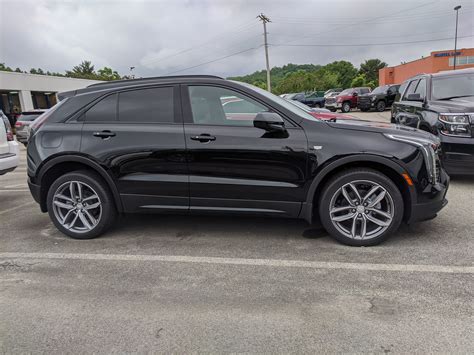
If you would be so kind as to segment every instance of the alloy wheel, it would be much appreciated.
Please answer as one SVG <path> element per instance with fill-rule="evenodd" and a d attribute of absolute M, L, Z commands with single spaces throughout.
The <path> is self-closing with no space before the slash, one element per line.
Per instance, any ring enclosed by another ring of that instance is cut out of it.
<path fill-rule="evenodd" d="M 394 205 L 393 200 L 388 191 L 381 185 L 372 181 L 366 180 L 357 180 L 344 185 L 336 191 L 331 199 L 329 207 L 331 221 L 337 230 L 347 237 L 356 240 L 366 240 L 376 238 L 387 230 L 390 226 L 394 216 Z"/>
<path fill-rule="evenodd" d="M 94 189 L 86 183 L 78 181 L 68 181 L 59 186 L 53 197 L 53 208 L 54 214 L 58 222 L 65 228 L 76 233 L 85 233 L 90 231 L 98 225 L 102 215 L 102 203 L 100 198 Z"/>

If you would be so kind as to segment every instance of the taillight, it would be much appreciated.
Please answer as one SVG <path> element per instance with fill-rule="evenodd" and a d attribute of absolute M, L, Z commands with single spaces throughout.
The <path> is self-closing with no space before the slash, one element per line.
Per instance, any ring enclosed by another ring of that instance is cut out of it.
<path fill-rule="evenodd" d="M 14 141 L 14 136 L 12 131 L 11 128 L 9 128 L 7 127 L 6 135 L 7 139 L 7 141 Z"/>
<path fill-rule="evenodd" d="M 19 121 L 18 120 L 15 124 L 15 127 L 22 127 L 23 125 L 23 123 Z"/>

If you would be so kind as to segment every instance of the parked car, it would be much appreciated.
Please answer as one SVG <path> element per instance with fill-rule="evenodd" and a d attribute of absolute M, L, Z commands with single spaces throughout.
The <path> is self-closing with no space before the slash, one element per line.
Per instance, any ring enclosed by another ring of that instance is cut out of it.
<path fill-rule="evenodd" d="M 332 88 L 334 89 L 329 89 L 325 91 L 323 96 L 326 98 L 335 96 L 344 90 L 341 88 Z"/>
<path fill-rule="evenodd" d="M 29 185 L 32 195 L 60 231 L 74 238 L 83 239 L 94 238 L 104 233 L 113 223 L 118 214 L 143 212 L 228 213 L 234 214 L 300 218 L 309 222 L 320 221 L 330 234 L 342 243 L 358 246 L 379 244 L 397 230 L 402 221 L 409 223 L 434 217 L 445 206 L 449 177 L 438 164 L 437 148 L 439 141 L 434 135 L 414 129 L 395 127 L 390 124 L 357 120 L 338 120 L 334 122 L 319 120 L 285 100 L 257 87 L 212 76 L 178 76 L 129 80 L 94 84 L 86 88 L 59 94 L 60 102 L 32 124 L 30 141 L 27 148 Z M 224 98 L 237 97 L 253 107 L 253 116 L 240 120 L 229 119 L 223 107 Z"/>
<path fill-rule="evenodd" d="M 384 85 L 376 88 L 371 92 L 367 94 L 363 94 L 358 97 L 358 108 L 362 111 L 368 111 L 373 108 L 382 113 L 386 108 L 391 106 L 395 100 L 396 96 L 397 96 L 400 85 Z"/>
<path fill-rule="evenodd" d="M 355 88 L 351 88 L 344 90 L 339 94 L 335 97 L 330 98 L 326 99 L 325 107 L 330 110 L 335 112 L 339 109 L 345 113 L 349 112 L 353 108 L 357 108 L 358 100 L 359 96 L 361 95 L 370 93 L 370 88 L 366 87 L 357 87 Z"/>
<path fill-rule="evenodd" d="M 30 111 L 22 112 L 15 124 L 16 134 L 17 140 L 22 143 L 26 146 L 28 141 L 28 128 L 31 123 L 42 114 L 47 110 L 40 109 L 36 109 Z"/>
<path fill-rule="evenodd" d="M 0 110 L 0 175 L 3 175 L 9 172 L 14 170 L 19 164 L 19 152 L 18 143 L 14 140 L 14 136 L 11 127 L 8 117 Z"/>
<path fill-rule="evenodd" d="M 318 119 L 325 120 L 329 120 L 334 121 L 338 119 L 357 119 L 356 117 L 344 114 L 340 114 L 332 112 L 329 110 L 322 108 L 312 108 L 298 101 L 292 100 L 288 100 L 288 101 L 297 106 L 314 117 Z"/>
<path fill-rule="evenodd" d="M 295 100 L 300 102 L 310 107 L 317 107 L 321 108 L 324 107 L 325 101 L 324 97 L 320 96 L 317 96 L 317 93 L 306 94 L 304 93 L 295 93 L 297 94 L 292 94 L 284 98 L 286 99 Z"/>
<path fill-rule="evenodd" d="M 442 145 L 442 153 L 441 158 L 444 166 L 449 174 L 457 174 L 474 175 L 474 69 L 461 69 L 461 70 L 441 72 L 434 74 L 424 74 L 412 78 L 403 83 L 400 89 L 400 100 L 393 104 L 391 114 L 392 122 L 421 129 L 438 136 Z"/>

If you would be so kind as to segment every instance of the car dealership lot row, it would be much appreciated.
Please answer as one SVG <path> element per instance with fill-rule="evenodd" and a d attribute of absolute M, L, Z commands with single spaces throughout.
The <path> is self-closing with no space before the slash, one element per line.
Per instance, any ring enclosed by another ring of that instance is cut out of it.
<path fill-rule="evenodd" d="M 264 352 L 312 351 L 431 352 L 467 352 L 474 347 L 472 338 L 473 258 L 473 216 L 474 184 L 469 178 L 453 179 L 448 195 L 449 203 L 436 219 L 411 226 L 403 226 L 398 233 L 381 246 L 369 248 L 351 248 L 338 244 L 319 229 L 311 229 L 304 221 L 271 219 L 204 216 L 154 215 L 125 216 L 104 238 L 86 241 L 70 240 L 55 229 L 47 215 L 40 213 L 27 188 L 25 151 L 22 147 L 21 163 L 16 171 L 0 177 L 0 215 L 1 227 L 0 250 L 0 352 L 46 351 L 55 353 L 81 351 L 239 351 Z M 357 116 L 389 117 L 389 113 L 353 113 Z"/>

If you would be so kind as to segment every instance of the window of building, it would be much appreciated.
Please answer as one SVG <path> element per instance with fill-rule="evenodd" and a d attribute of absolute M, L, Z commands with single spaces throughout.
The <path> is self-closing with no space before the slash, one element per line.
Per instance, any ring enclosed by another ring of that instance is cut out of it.
<path fill-rule="evenodd" d="M 86 112 L 85 117 L 85 122 L 107 122 L 116 120 L 117 98 L 117 94 L 113 94 L 108 96 L 107 96 L 101 100 L 93 106 Z"/>
<path fill-rule="evenodd" d="M 253 120 L 259 112 L 269 111 L 266 107 L 239 93 L 231 90 L 218 87 L 204 86 L 190 86 L 189 91 L 193 120 L 194 124 L 221 125 L 253 126 Z"/>
<path fill-rule="evenodd" d="M 173 87 L 161 87 L 159 88 L 152 88 L 121 92 L 119 95 L 118 114 L 118 120 L 121 122 L 144 123 L 174 123 L 174 112 Z"/>
<path fill-rule="evenodd" d="M 474 56 L 457 56 L 456 59 L 456 65 L 463 65 L 474 64 Z M 454 58 L 456 57 L 450 57 L 449 60 L 449 66 L 454 66 Z"/>

